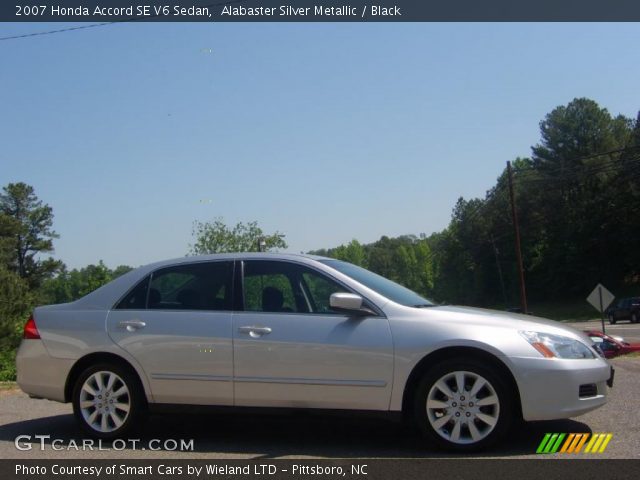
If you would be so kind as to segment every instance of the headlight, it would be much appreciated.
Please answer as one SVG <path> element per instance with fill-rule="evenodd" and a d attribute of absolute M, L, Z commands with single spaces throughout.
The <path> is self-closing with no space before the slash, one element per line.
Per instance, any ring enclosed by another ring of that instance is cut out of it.
<path fill-rule="evenodd" d="M 592 359 L 596 356 L 591 349 L 580 341 L 567 337 L 547 333 L 528 331 L 520 331 L 519 333 L 540 353 L 545 357 L 550 358 L 577 359 Z"/>

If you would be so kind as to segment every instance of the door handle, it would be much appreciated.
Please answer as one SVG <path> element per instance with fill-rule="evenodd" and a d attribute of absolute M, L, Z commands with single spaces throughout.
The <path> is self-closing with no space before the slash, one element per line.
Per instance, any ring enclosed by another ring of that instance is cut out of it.
<path fill-rule="evenodd" d="M 247 333 L 253 338 L 257 338 L 263 335 L 270 334 L 273 330 L 269 327 L 249 326 L 243 326 L 238 329 L 240 333 Z"/>
<path fill-rule="evenodd" d="M 121 321 L 117 324 L 121 327 L 126 327 L 127 331 L 132 332 L 138 329 L 146 327 L 146 323 L 142 321 L 138 320 L 124 320 L 126 321 Z"/>

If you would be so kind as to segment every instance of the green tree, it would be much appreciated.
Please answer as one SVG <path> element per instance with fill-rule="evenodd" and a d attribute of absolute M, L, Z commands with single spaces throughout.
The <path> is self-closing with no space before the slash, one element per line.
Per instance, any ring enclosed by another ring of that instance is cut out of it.
<path fill-rule="evenodd" d="M 288 248 L 283 236 L 278 232 L 271 234 L 265 234 L 255 221 L 246 223 L 238 222 L 234 227 L 230 228 L 219 218 L 211 222 L 194 222 L 192 234 L 196 242 L 191 246 L 190 253 L 194 255 L 233 252 L 246 252 L 259 251 L 259 240 L 264 239 L 266 251 Z"/>
<path fill-rule="evenodd" d="M 366 268 L 368 263 L 367 258 L 367 254 L 364 247 L 355 239 L 354 239 L 346 245 L 341 245 L 332 252 L 332 257 Z"/>
<path fill-rule="evenodd" d="M 0 266 L 0 310 L 0 381 L 15 380 L 15 350 L 19 344 L 22 330 L 33 304 L 33 298 L 26 281 L 13 272 L 7 270 L 4 266 Z"/>
<path fill-rule="evenodd" d="M 433 292 L 434 278 L 432 255 L 428 240 L 424 235 L 419 238 L 413 235 L 404 235 L 396 238 L 384 236 L 377 241 L 371 244 L 364 245 L 354 239 L 348 244 L 329 249 L 325 249 L 309 252 L 313 254 L 335 258 L 359 265 L 408 287 L 421 294 L 431 296 Z"/>
<path fill-rule="evenodd" d="M 111 271 L 100 259 L 97 265 L 91 264 L 80 269 L 75 269 L 68 271 L 64 266 L 57 275 L 44 281 L 38 292 L 38 300 L 40 304 L 56 304 L 70 302 L 78 299 L 102 286 L 117 277 L 131 270 L 131 267 L 122 265 Z"/>
<path fill-rule="evenodd" d="M 631 140 L 633 121 L 623 116 L 614 116 L 592 100 L 581 98 L 552 110 L 541 123 L 541 142 L 532 148 L 533 154 L 532 163 L 538 177 L 537 183 L 529 177 L 518 183 L 518 189 L 532 183 L 538 188 L 530 190 L 528 197 L 538 216 L 544 220 L 543 225 L 529 234 L 537 237 L 537 241 L 529 243 L 529 247 L 537 249 L 538 260 L 536 268 L 531 269 L 531 280 L 538 283 L 548 294 L 581 295 L 598 282 L 605 282 L 609 285 L 618 284 L 625 268 L 617 259 L 610 259 L 611 252 L 628 249 L 620 235 L 621 222 L 616 218 L 628 211 L 630 199 L 618 185 L 623 164 L 621 149 L 627 146 Z M 525 213 L 523 224 L 528 224 Z"/>
<path fill-rule="evenodd" d="M 61 267 L 61 263 L 51 258 L 43 259 L 38 258 L 41 254 L 53 252 L 53 244 L 52 240 L 59 237 L 52 229 L 53 221 L 53 212 L 51 207 L 43 202 L 35 195 L 33 187 L 21 182 L 9 184 L 2 189 L 4 193 L 0 194 L 0 215 L 4 216 L 0 222 L 0 229 L 2 248 L 9 257 L 7 261 L 8 268 L 14 271 L 22 278 L 26 280 L 31 288 L 39 286 L 42 280 L 48 277 Z"/>

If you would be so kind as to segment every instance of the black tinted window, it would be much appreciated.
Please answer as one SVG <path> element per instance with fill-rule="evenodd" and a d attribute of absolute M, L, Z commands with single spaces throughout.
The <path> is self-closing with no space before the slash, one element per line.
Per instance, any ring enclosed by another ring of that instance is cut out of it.
<path fill-rule="evenodd" d="M 232 304 L 231 293 L 233 262 L 212 262 L 181 265 L 164 268 L 153 273 L 148 296 L 148 309 L 205 310 L 232 310 Z"/>
<path fill-rule="evenodd" d="M 302 282 L 306 292 L 308 292 L 308 299 L 311 304 L 313 312 L 318 313 L 335 313 L 330 306 L 330 298 L 331 294 L 341 292 L 347 292 L 340 285 L 324 276 L 310 270 L 302 273 Z"/>
<path fill-rule="evenodd" d="M 146 305 L 146 301 L 150 277 L 148 276 L 135 287 L 120 301 L 116 307 L 116 309 L 144 309 Z"/>
<path fill-rule="evenodd" d="M 245 261 L 244 272 L 244 308 L 248 311 L 275 312 L 324 313 L 338 313 L 331 310 L 329 306 L 329 298 L 332 293 L 339 292 L 346 292 L 347 290 L 331 279 L 314 270 L 304 266 L 288 262 L 260 261 Z"/>

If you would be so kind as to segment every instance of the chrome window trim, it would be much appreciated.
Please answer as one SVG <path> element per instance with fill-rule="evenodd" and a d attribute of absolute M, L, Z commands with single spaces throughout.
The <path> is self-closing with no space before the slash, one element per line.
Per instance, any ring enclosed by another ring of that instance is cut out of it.
<path fill-rule="evenodd" d="M 274 260 L 266 258 L 253 259 L 237 258 L 241 265 L 240 271 L 241 287 L 240 297 L 243 310 L 237 312 L 256 314 L 275 314 L 321 316 L 333 316 L 337 317 L 341 316 L 345 318 L 353 318 L 353 315 L 344 314 L 339 312 L 335 313 L 299 312 L 267 312 L 261 311 L 245 310 L 244 305 L 244 270 L 246 262 L 268 262 L 287 263 L 299 266 L 305 267 L 321 276 L 326 276 L 349 292 L 356 294 L 362 297 L 364 302 L 368 303 L 367 307 L 372 309 L 373 313 L 369 317 L 380 318 L 387 318 L 383 311 L 372 301 L 367 297 L 333 276 L 306 263 L 296 261 L 287 259 L 280 259 Z M 328 269 L 332 267 L 327 265 Z"/>

